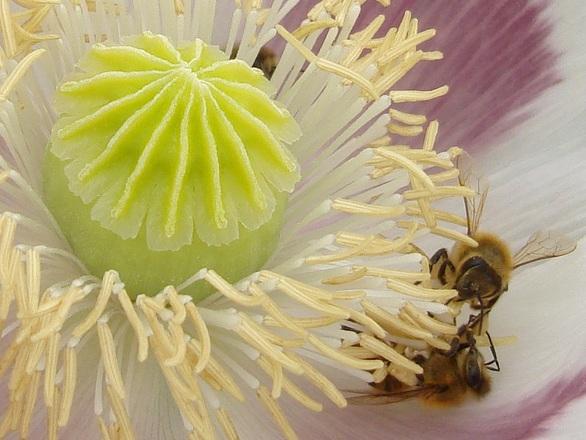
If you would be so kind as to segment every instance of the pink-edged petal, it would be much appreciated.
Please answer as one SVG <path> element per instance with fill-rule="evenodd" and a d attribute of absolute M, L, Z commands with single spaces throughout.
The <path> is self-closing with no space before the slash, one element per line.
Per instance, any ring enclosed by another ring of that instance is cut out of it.
<path fill-rule="evenodd" d="M 583 324 L 586 305 L 584 286 L 586 282 L 586 242 L 582 242 L 572 255 L 529 268 L 518 274 L 513 280 L 508 291 L 491 314 L 492 337 L 515 335 L 519 339 L 515 345 L 497 347 L 502 372 L 493 374 L 493 389 L 487 397 L 479 401 L 470 400 L 460 407 L 448 409 L 430 409 L 414 401 L 389 406 L 351 407 L 344 410 L 329 410 L 322 414 L 310 417 L 297 414 L 298 419 L 305 420 L 299 437 L 311 439 L 344 439 L 367 438 L 371 440 L 384 439 L 427 439 L 448 438 L 453 440 L 466 439 L 528 439 L 546 433 L 548 428 L 556 425 L 556 418 L 572 401 L 586 395 L 586 329 Z"/>
<path fill-rule="evenodd" d="M 549 11 L 551 2 L 543 1 L 528 2 L 507 0 L 451 2 L 416 0 L 394 0 L 390 7 L 384 8 L 374 1 L 363 3 L 356 29 L 365 28 L 379 13 L 387 16 L 383 28 L 398 25 L 407 9 L 419 20 L 419 29 L 436 28 L 437 36 L 421 47 L 426 50 L 441 50 L 444 54 L 444 60 L 421 63 L 394 88 L 429 90 L 447 83 L 451 90 L 447 96 L 429 103 L 402 105 L 401 109 L 425 113 L 430 120 L 439 119 L 442 127 L 440 138 L 442 145 L 460 145 L 469 150 L 488 148 L 500 137 L 531 116 L 536 111 L 526 106 L 562 79 L 557 62 L 562 48 L 554 45 L 551 38 L 552 28 L 557 25 Z M 315 2 L 307 0 L 301 2 L 286 19 L 286 27 L 295 27 Z"/>
<path fill-rule="evenodd" d="M 586 38 L 586 30 L 583 25 L 586 14 L 586 3 L 574 1 L 557 2 L 548 9 L 550 20 L 558 24 L 553 31 L 552 38 L 557 47 L 563 48 L 563 53 L 558 63 L 564 79 L 539 97 L 531 106 L 534 111 L 534 117 L 514 129 L 490 149 L 479 153 L 478 158 L 491 183 L 492 188 L 484 225 L 519 244 L 537 229 L 556 229 L 578 239 L 586 233 L 586 176 L 583 170 L 586 165 L 585 141 L 586 137 L 586 60 L 582 45 Z"/>
<path fill-rule="evenodd" d="M 586 397 L 582 397 L 581 399 L 574 401 L 554 416 L 546 423 L 546 427 L 541 427 L 541 432 L 534 437 L 535 440 L 560 440 L 577 439 L 582 437 L 586 431 L 586 419 L 584 415 L 586 414 Z M 586 382 L 586 377 L 582 377 L 583 382 Z"/>

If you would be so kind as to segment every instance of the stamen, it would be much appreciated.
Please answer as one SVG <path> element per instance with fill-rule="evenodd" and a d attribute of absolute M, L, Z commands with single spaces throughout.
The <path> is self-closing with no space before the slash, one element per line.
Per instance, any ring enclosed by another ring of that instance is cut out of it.
<path fill-rule="evenodd" d="M 433 121 L 428 125 L 423 144 L 423 150 L 428 151 L 432 151 L 434 147 L 439 127 L 438 121 Z"/>
<path fill-rule="evenodd" d="M 382 238 L 371 236 L 365 236 L 357 233 L 341 232 L 336 236 L 336 242 L 341 245 L 360 247 L 363 255 L 381 255 L 388 254 L 395 251 L 400 252 L 412 241 L 414 235 L 417 230 L 417 225 L 412 222 L 397 221 L 397 225 L 401 225 L 405 224 L 410 230 L 403 236 L 395 240 L 389 240 Z M 365 244 L 372 245 L 369 249 Z"/>
<path fill-rule="evenodd" d="M 379 64 L 385 64 L 389 62 L 394 58 L 396 58 L 401 55 L 408 51 L 414 49 L 418 45 L 434 37 L 436 33 L 435 29 L 430 29 L 413 36 L 404 40 L 399 44 L 395 45 L 392 49 L 388 51 L 382 56 L 378 60 Z"/>
<path fill-rule="evenodd" d="M 20 437 L 24 439 L 29 438 L 30 423 L 32 418 L 32 414 L 36 403 L 38 390 L 40 381 L 41 371 L 35 371 L 32 376 L 28 381 L 28 392 L 24 401 L 23 400 L 24 406 L 22 410 L 22 418 L 20 422 Z"/>
<path fill-rule="evenodd" d="M 425 281 L 430 279 L 430 275 L 427 271 L 417 272 L 409 272 L 385 269 L 380 268 L 376 267 L 365 266 L 361 267 L 356 265 L 353 269 L 364 271 L 365 275 L 384 278 L 389 279 L 410 281 L 413 282 L 421 281 Z"/>
<path fill-rule="evenodd" d="M 125 390 L 115 350 L 115 343 L 111 332 L 106 320 L 101 320 L 97 326 L 99 340 L 105 372 L 109 382 L 114 392 L 120 396 L 120 399 L 125 399 Z"/>
<path fill-rule="evenodd" d="M 347 309 L 350 315 L 350 319 L 355 322 L 363 326 L 367 330 L 371 332 L 378 337 L 382 339 L 386 336 L 385 330 L 374 320 L 369 317 L 350 308 Z"/>
<path fill-rule="evenodd" d="M 58 430 L 58 420 L 60 396 L 59 390 L 57 387 L 54 391 L 54 404 L 47 407 L 47 422 L 48 440 L 57 440 Z"/>
<path fill-rule="evenodd" d="M 436 235 L 447 238 L 452 240 L 461 242 L 471 247 L 477 247 L 478 243 L 473 239 L 467 235 L 458 231 L 439 226 L 430 229 Z M 426 225 L 410 221 L 399 221 L 395 224 L 401 228 L 412 228 L 415 226 L 416 229 L 422 228 L 426 228 Z"/>
<path fill-rule="evenodd" d="M 264 298 L 262 305 L 263 308 L 272 319 L 281 326 L 301 336 L 305 336 L 307 333 L 305 329 L 298 325 L 286 315 L 283 312 L 274 301 L 273 301 L 256 284 L 251 284 L 250 291 L 253 295 L 261 296 L 261 294 Z"/>
<path fill-rule="evenodd" d="M 418 310 L 411 304 L 407 303 L 403 308 L 403 310 L 425 328 L 435 332 L 447 335 L 453 335 L 457 334 L 457 327 L 454 325 L 447 324 L 432 318 Z"/>
<path fill-rule="evenodd" d="M 337 322 L 339 318 L 336 316 L 321 316 L 323 317 L 300 318 L 292 318 L 292 321 L 297 325 L 305 329 L 308 329 L 324 327 L 331 325 Z"/>
<path fill-rule="evenodd" d="M 65 351 L 65 368 L 63 390 L 63 396 L 59 413 L 58 422 L 59 427 L 63 427 L 66 426 L 69 420 L 77 379 L 77 360 L 75 348 L 69 346 Z"/>
<path fill-rule="evenodd" d="M 349 273 L 345 274 L 324 279 L 322 281 L 323 284 L 335 285 L 342 284 L 351 283 L 356 281 L 362 278 L 368 274 L 368 271 L 366 267 L 353 267 Z"/>
<path fill-rule="evenodd" d="M 208 330 L 195 305 L 191 301 L 185 305 L 189 317 L 195 328 L 199 339 L 199 343 L 201 347 L 201 351 L 198 355 L 198 361 L 194 368 L 194 372 L 197 374 L 201 373 L 207 366 L 208 362 L 210 361 L 211 343 Z M 193 341 L 189 342 L 193 344 Z"/>
<path fill-rule="evenodd" d="M 431 210 L 433 217 L 437 219 L 455 224 L 459 226 L 466 226 L 467 222 L 466 219 L 461 216 L 444 211 L 436 210 Z M 414 207 L 406 207 L 406 215 L 417 216 L 422 216 L 421 209 Z M 451 175 L 450 178 L 454 178 Z"/>
<path fill-rule="evenodd" d="M 354 71 L 344 66 L 325 59 L 321 59 L 308 49 L 293 35 L 281 26 L 277 25 L 275 28 L 280 35 L 290 44 L 294 47 L 311 63 L 313 63 L 318 67 L 328 72 L 330 72 L 357 84 L 360 87 L 369 95 L 371 99 L 376 100 L 379 96 L 371 82 Z"/>
<path fill-rule="evenodd" d="M 185 335 L 180 325 L 175 324 L 174 322 L 169 322 L 169 330 L 172 340 L 172 344 L 176 350 L 174 354 L 173 354 L 164 361 L 165 365 L 171 367 L 177 366 L 183 362 L 186 351 L 186 346 Z"/>
<path fill-rule="evenodd" d="M 246 306 L 257 306 L 261 304 L 262 298 L 244 295 L 221 277 L 213 270 L 208 270 L 203 278 L 207 281 L 219 291 L 231 300 L 239 304 Z"/>
<path fill-rule="evenodd" d="M 19 352 L 18 349 L 18 344 L 12 344 L 5 352 L 0 360 L 0 378 L 3 377 L 6 372 L 13 364 Z"/>
<path fill-rule="evenodd" d="M 324 304 L 314 298 L 314 292 L 309 293 L 309 292 L 303 290 L 297 285 L 284 278 L 280 278 L 278 285 L 283 292 L 294 299 L 307 306 L 315 310 L 338 318 L 345 319 L 349 318 L 348 313 L 331 304 Z"/>
<path fill-rule="evenodd" d="M 273 385 L 271 395 L 274 399 L 278 399 L 281 395 L 281 390 L 282 392 L 284 378 L 283 371 L 282 367 L 277 363 L 268 361 L 268 366 L 269 368 L 265 371 L 272 377 L 273 381 Z M 260 359 L 264 359 L 259 357 L 259 365 L 260 363 Z"/>
<path fill-rule="evenodd" d="M 321 391 L 336 405 L 340 408 L 343 408 L 347 406 L 346 400 L 341 392 L 337 389 L 335 385 L 322 374 L 299 356 L 294 353 L 289 353 L 289 356 L 299 364 L 303 370 L 304 374 L 311 383 Z"/>
<path fill-rule="evenodd" d="M 12 429 L 11 427 L 13 420 L 15 412 L 15 405 L 11 405 L 6 412 L 4 417 L 0 425 L 0 438 L 4 438 L 11 430 Z"/>
<path fill-rule="evenodd" d="M 401 91 L 390 91 L 389 95 L 391 99 L 394 103 L 406 103 L 426 101 L 438 98 L 445 95 L 449 90 L 448 86 L 444 86 L 428 91 L 409 90 Z"/>
<path fill-rule="evenodd" d="M 373 372 L 373 382 L 376 383 L 381 383 L 387 376 L 388 374 L 387 367 L 386 365 L 378 369 Z"/>
<path fill-rule="evenodd" d="M 334 296 L 333 294 L 335 300 L 340 300 L 345 301 L 361 299 L 367 296 L 367 292 L 363 290 L 351 291 L 353 290 L 345 290 L 347 291 L 342 291 L 334 293 Z"/>
<path fill-rule="evenodd" d="M 123 398 L 118 391 L 114 389 L 111 385 L 107 384 L 106 386 L 108 395 L 112 406 L 111 407 L 114 414 L 119 425 L 122 437 L 130 439 L 135 438 L 133 430 L 130 421 L 128 413 L 124 405 Z"/>
<path fill-rule="evenodd" d="M 103 440 L 111 440 L 111 439 L 108 428 L 106 424 L 101 416 L 98 416 L 97 419 L 99 427 L 102 437 Z"/>
<path fill-rule="evenodd" d="M 46 356 L 45 376 L 44 387 L 44 397 L 46 406 L 50 408 L 54 406 L 55 400 L 55 379 L 57 372 L 57 367 L 59 351 L 60 333 L 55 333 L 49 337 L 47 344 L 48 346 Z"/>
<path fill-rule="evenodd" d="M 355 256 L 364 255 L 366 251 L 374 241 L 377 238 L 374 236 L 368 236 L 363 239 L 360 243 L 353 247 L 342 251 L 336 254 L 307 257 L 304 262 L 309 265 L 330 263 L 344 260 L 348 260 Z"/>
<path fill-rule="evenodd" d="M 337 26 L 337 22 L 332 19 L 325 19 L 317 21 L 310 22 L 303 24 L 298 28 L 294 31 L 292 35 L 299 40 L 301 40 L 308 35 L 313 33 L 318 30 L 329 28 Z"/>
<path fill-rule="evenodd" d="M 396 124 L 388 124 L 388 130 L 390 134 L 397 135 L 405 137 L 414 137 L 419 135 L 423 132 L 423 128 L 420 126 L 407 126 Z"/>
<path fill-rule="evenodd" d="M 323 405 L 311 398 L 290 381 L 287 377 L 283 376 L 281 385 L 283 390 L 286 392 L 294 399 L 310 410 L 317 412 L 319 412 L 323 409 Z M 271 374 L 271 367 L 270 363 L 266 359 L 261 356 L 258 360 L 258 364 L 267 374 Z M 272 397 L 276 398 L 274 394 L 272 392 Z"/>
<path fill-rule="evenodd" d="M 268 341 L 255 329 L 256 325 L 244 314 L 240 314 L 242 321 L 237 331 L 242 338 L 247 342 L 269 358 L 278 362 L 291 371 L 297 374 L 301 374 L 302 371 L 299 365 L 293 361 L 276 347 Z"/>
<path fill-rule="evenodd" d="M 363 203 L 351 200 L 337 199 L 332 202 L 331 208 L 343 212 L 354 214 L 363 214 L 375 216 L 392 217 L 397 217 L 405 213 L 406 209 L 402 206 L 385 206 Z"/>
<path fill-rule="evenodd" d="M 273 417 L 278 426 L 280 427 L 286 439 L 291 440 L 296 440 L 297 437 L 282 410 L 278 404 L 271 396 L 268 391 L 264 386 L 260 386 L 257 391 L 257 395 L 262 402 Z"/>
<path fill-rule="evenodd" d="M 6 50 L 8 54 L 12 54 L 16 53 L 16 40 L 13 28 L 13 22 L 10 13 L 11 13 L 9 4 L 8 0 L 0 0 L 0 10 L 1 20 L 0 18 L 1 29 L 3 36 L 4 43 L 6 46 Z"/>
<path fill-rule="evenodd" d="M 447 351 L 451 348 L 450 344 L 445 341 L 445 340 L 437 338 L 427 338 L 426 337 L 425 342 L 430 345 L 430 346 L 439 350 Z"/>
<path fill-rule="evenodd" d="M 219 408 L 216 412 L 216 417 L 218 421 L 219 421 L 225 435 L 228 440 L 239 440 L 239 437 L 232 421 L 224 408 Z"/>
<path fill-rule="evenodd" d="M 166 295 L 174 314 L 172 321 L 177 325 L 181 325 L 185 321 L 187 314 L 185 307 L 183 303 L 180 299 L 176 290 L 173 286 L 169 286 L 164 289 L 164 294 Z"/>
<path fill-rule="evenodd" d="M 81 323 L 73 330 L 72 335 L 74 338 L 81 339 L 97 322 L 104 312 L 108 304 L 115 283 L 118 282 L 118 274 L 114 271 L 107 271 L 104 275 L 101 285 L 101 289 L 96 301 L 95 306 L 85 320 Z"/>
<path fill-rule="evenodd" d="M 459 293 L 453 289 L 436 289 L 426 288 L 412 284 L 397 280 L 387 279 L 387 287 L 401 293 L 414 297 L 438 301 L 443 303 L 452 298 L 456 297 Z"/>
<path fill-rule="evenodd" d="M 412 371 L 416 374 L 423 374 L 423 368 L 419 365 L 399 354 L 388 345 L 380 341 L 365 333 L 360 334 L 360 345 L 365 348 L 395 364 L 399 365 L 408 370 Z"/>
<path fill-rule="evenodd" d="M 440 172 L 433 174 L 430 175 L 431 180 L 435 183 L 442 183 L 446 181 L 453 180 L 457 178 L 459 174 L 459 170 L 457 169 L 452 169 L 442 172 Z"/>
<path fill-rule="evenodd" d="M 389 114 L 392 119 L 407 125 L 423 125 L 427 120 L 426 116 L 424 115 L 410 114 L 393 108 L 389 110 Z"/>
<path fill-rule="evenodd" d="M 0 102 L 6 100 L 17 84 L 18 84 L 28 71 L 34 62 L 46 52 L 44 49 L 38 49 L 29 54 L 21 60 L 8 77 L 0 86 Z M 3 5 L 7 0 L 2 0 Z M 3 18 L 0 22 L 4 23 Z"/>
<path fill-rule="evenodd" d="M 361 346 L 353 345 L 351 346 L 345 347 L 341 349 L 343 353 L 356 358 L 363 359 L 371 359 L 377 356 L 376 354 L 369 350 Z"/>
<path fill-rule="evenodd" d="M 442 60 L 443 58 L 443 53 L 439 51 L 432 51 L 428 52 L 424 52 L 422 58 L 422 60 L 429 61 L 433 61 Z"/>
<path fill-rule="evenodd" d="M 382 362 L 378 360 L 369 360 L 355 359 L 343 354 L 342 352 L 334 349 L 324 343 L 318 338 L 311 334 L 308 338 L 308 342 L 316 348 L 321 353 L 345 366 L 356 369 L 363 370 L 371 370 L 379 368 L 382 366 Z"/>
<path fill-rule="evenodd" d="M 141 320 L 138 316 L 130 299 L 125 289 L 121 288 L 114 292 L 117 297 L 128 320 L 134 331 L 137 338 L 138 348 L 138 358 L 140 362 L 144 362 L 148 356 L 148 338 Z"/>
<path fill-rule="evenodd" d="M 416 326 L 409 325 L 397 317 L 390 314 L 383 309 L 368 301 L 362 301 L 362 305 L 368 316 L 370 316 L 380 324 L 383 328 L 387 329 L 389 333 L 394 334 L 398 333 L 407 335 L 419 339 L 433 338 L 433 334 Z"/>
<path fill-rule="evenodd" d="M 428 198 L 434 200 L 447 197 L 461 196 L 462 197 L 474 197 L 474 191 L 466 187 L 458 186 L 436 186 L 432 189 L 428 190 L 408 190 L 403 193 L 404 200 L 416 200 L 422 198 Z"/>
<path fill-rule="evenodd" d="M 230 394 L 239 401 L 244 401 L 245 399 L 242 392 L 230 374 L 212 357 L 210 357 L 204 370 L 211 378 L 221 386 L 221 388 Z M 188 345 L 188 349 L 193 351 L 193 352 L 199 359 L 201 356 L 201 346 L 195 340 L 191 340 Z"/>
<path fill-rule="evenodd" d="M 415 373 L 411 371 L 405 369 L 399 366 L 392 364 L 388 366 L 387 372 L 401 382 L 407 386 L 414 387 L 418 385 L 419 381 Z"/>
<path fill-rule="evenodd" d="M 47 341 L 43 339 L 43 340 L 34 341 L 29 347 L 27 363 L 25 369 L 27 374 L 32 374 L 36 370 L 39 363 L 44 352 L 46 347 Z M 41 321 L 41 325 L 48 325 L 48 317 L 44 317 Z M 18 343 L 22 342 L 19 337 Z M 28 337 L 28 331 L 27 334 Z"/>

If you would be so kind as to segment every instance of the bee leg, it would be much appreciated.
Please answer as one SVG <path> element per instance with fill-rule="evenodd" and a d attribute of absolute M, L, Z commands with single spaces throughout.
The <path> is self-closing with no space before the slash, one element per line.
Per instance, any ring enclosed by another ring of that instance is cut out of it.
<path fill-rule="evenodd" d="M 496 349 L 493 342 L 489 332 L 486 332 L 487 337 L 489 341 L 490 346 L 490 350 L 492 354 L 493 358 L 490 362 L 486 363 L 485 364 L 488 370 L 492 371 L 499 372 L 501 371 L 500 364 L 496 353 Z M 494 364 L 494 367 L 490 366 Z"/>
<path fill-rule="evenodd" d="M 436 278 L 444 285 L 448 284 L 447 283 L 446 276 L 446 270 L 448 267 L 451 272 L 455 272 L 455 267 L 449 258 L 448 252 L 446 248 L 441 248 L 434 254 L 430 260 L 431 270 L 433 274 L 435 268 L 438 267 L 437 274 Z"/>
<path fill-rule="evenodd" d="M 445 356 L 449 358 L 453 357 L 462 349 L 468 347 L 464 347 L 465 344 L 460 343 L 460 337 L 454 337 L 450 342 L 450 349 L 445 352 Z"/>
<path fill-rule="evenodd" d="M 473 333 L 474 333 L 474 328 L 477 324 L 479 319 L 480 319 L 480 315 L 474 315 L 470 314 L 468 318 L 468 321 L 460 326 L 457 331 L 457 337 L 460 341 L 465 335 L 468 341 L 470 341 Z M 463 343 L 462 346 L 468 347 L 468 344 Z"/>
<path fill-rule="evenodd" d="M 437 264 L 441 259 L 448 259 L 448 252 L 446 248 L 442 248 L 437 251 L 434 254 L 431 258 L 430 261 L 431 266 L 433 266 Z"/>

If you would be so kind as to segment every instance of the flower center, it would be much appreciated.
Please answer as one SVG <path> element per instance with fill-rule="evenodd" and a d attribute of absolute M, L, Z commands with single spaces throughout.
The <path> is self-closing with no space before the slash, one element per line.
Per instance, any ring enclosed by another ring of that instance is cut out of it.
<path fill-rule="evenodd" d="M 125 40 L 122 46 L 96 44 L 79 63 L 79 72 L 58 88 L 56 103 L 59 118 L 54 127 L 44 166 L 45 195 L 49 206 L 75 251 L 91 272 L 99 276 L 109 268 L 119 271 L 131 295 L 155 294 L 167 284 L 179 284 L 203 267 L 214 269 L 230 281 L 235 281 L 259 268 L 271 254 L 277 242 L 287 195 L 299 179 L 298 163 L 285 146 L 300 137 L 300 129 L 290 114 L 277 102 L 270 99 L 271 86 L 262 73 L 239 60 L 230 60 L 223 52 L 200 41 L 175 48 L 164 36 L 145 33 Z M 193 286 L 190 293 L 199 299 L 209 293 L 202 287 Z"/>

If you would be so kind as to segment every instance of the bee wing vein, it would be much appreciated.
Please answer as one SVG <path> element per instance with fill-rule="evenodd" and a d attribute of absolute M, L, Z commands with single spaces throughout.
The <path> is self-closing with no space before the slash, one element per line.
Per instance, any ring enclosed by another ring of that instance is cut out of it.
<path fill-rule="evenodd" d="M 540 260 L 566 255 L 576 249 L 576 242 L 562 235 L 557 234 L 551 231 L 538 231 L 530 237 L 526 244 L 514 255 L 513 259 L 515 268 Z"/>

